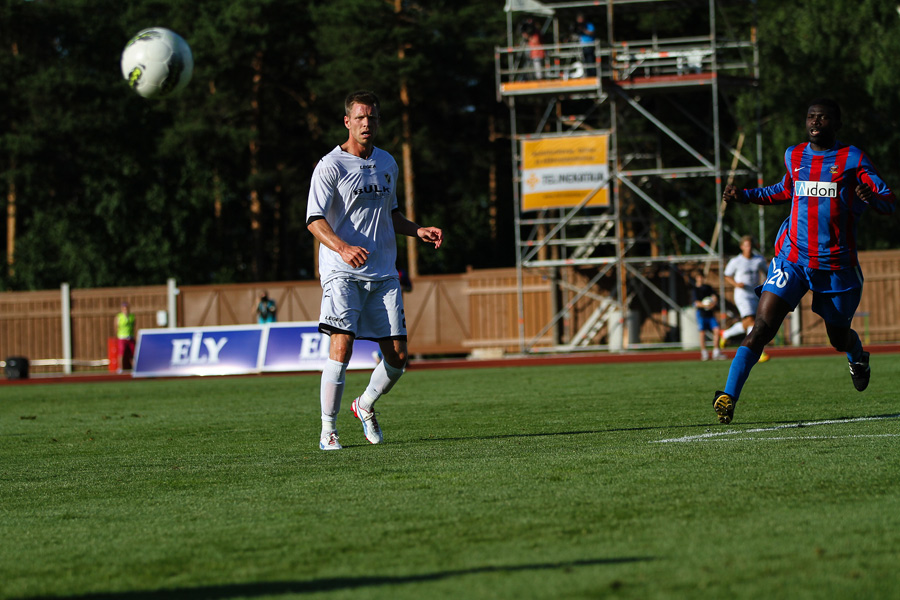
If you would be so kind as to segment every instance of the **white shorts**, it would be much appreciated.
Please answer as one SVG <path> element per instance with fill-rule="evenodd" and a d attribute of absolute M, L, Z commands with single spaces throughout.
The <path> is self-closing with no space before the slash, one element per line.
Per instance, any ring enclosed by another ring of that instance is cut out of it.
<path fill-rule="evenodd" d="M 320 316 L 319 331 L 329 335 L 333 333 L 349 334 L 358 339 L 377 340 L 388 339 L 406 339 L 407 333 L 402 295 L 399 280 L 394 278 L 380 281 L 366 281 L 337 277 L 324 284 Z"/>
<path fill-rule="evenodd" d="M 734 288 L 734 302 L 742 319 L 748 316 L 756 316 L 759 299 L 753 288 Z"/>

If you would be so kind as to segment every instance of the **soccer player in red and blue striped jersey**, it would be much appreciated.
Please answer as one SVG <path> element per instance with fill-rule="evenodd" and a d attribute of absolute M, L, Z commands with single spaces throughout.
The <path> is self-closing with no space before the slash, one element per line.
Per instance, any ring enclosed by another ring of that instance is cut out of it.
<path fill-rule="evenodd" d="M 769 267 L 765 283 L 758 290 L 760 300 L 754 325 L 733 359 L 724 390 L 715 393 L 714 408 L 721 423 L 730 423 L 742 388 L 753 366 L 757 363 L 765 345 L 772 340 L 787 314 L 797 306 L 805 292 L 813 291 L 812 310 L 823 318 L 830 343 L 836 350 L 847 354 L 852 380 L 856 389 L 862 392 L 870 382 L 869 353 L 865 352 L 851 322 L 861 297 L 863 278 L 857 259 L 856 230 L 859 217 L 868 207 L 883 215 L 893 214 L 895 207 L 895 197 L 864 152 L 854 146 L 840 143 L 835 136 L 842 125 L 839 105 L 829 98 L 811 101 L 806 118 L 808 141 L 786 149 L 784 160 L 786 172 L 781 182 L 767 187 L 740 190 L 727 185 L 722 196 L 725 201 L 765 205 L 791 203 L 791 212 L 777 233 L 775 255 Z"/>

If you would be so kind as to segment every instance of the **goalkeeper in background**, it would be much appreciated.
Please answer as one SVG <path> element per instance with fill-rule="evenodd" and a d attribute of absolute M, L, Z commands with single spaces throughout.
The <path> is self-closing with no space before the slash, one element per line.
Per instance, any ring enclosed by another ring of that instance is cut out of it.
<path fill-rule="evenodd" d="M 714 311 L 718 304 L 718 296 L 710 285 L 705 282 L 705 277 L 702 271 L 698 270 L 694 275 L 695 283 L 693 290 L 693 303 L 696 309 L 696 315 L 699 337 L 699 344 L 701 352 L 701 360 L 706 361 L 711 357 L 705 347 L 707 331 L 712 335 L 712 360 L 723 360 L 724 358 L 719 349 L 718 342 L 720 335 L 720 329 Z"/>

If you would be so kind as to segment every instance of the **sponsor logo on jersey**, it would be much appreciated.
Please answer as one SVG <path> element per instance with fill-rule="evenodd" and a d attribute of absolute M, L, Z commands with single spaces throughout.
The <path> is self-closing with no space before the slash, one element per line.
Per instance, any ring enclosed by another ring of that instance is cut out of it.
<path fill-rule="evenodd" d="M 377 166 L 373 164 L 369 164 L 367 165 L 360 165 L 360 169 L 362 170 L 369 169 L 373 169 Z"/>
<path fill-rule="evenodd" d="M 838 187 L 837 182 L 803 181 L 796 181 L 794 187 L 794 193 L 795 197 L 805 196 L 810 197 L 821 197 L 836 198 L 838 195 Z"/>
<path fill-rule="evenodd" d="M 390 193 L 390 188 L 385 186 L 380 186 L 376 184 L 370 184 L 354 189 L 353 192 L 354 195 L 367 194 L 371 194 L 382 195 Z"/>

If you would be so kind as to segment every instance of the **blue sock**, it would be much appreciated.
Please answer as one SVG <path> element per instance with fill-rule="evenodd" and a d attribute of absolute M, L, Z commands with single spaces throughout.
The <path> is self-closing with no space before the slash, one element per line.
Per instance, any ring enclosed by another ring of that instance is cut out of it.
<path fill-rule="evenodd" d="M 737 351 L 735 356 L 731 363 L 724 391 L 736 401 L 737 400 L 753 366 L 759 361 L 760 354 L 756 353 L 748 347 L 744 346 L 740 346 Z"/>
<path fill-rule="evenodd" d="M 859 362 L 863 351 L 862 345 L 857 333 L 851 329 L 850 332 L 851 338 L 850 349 L 846 354 L 850 362 Z"/>

